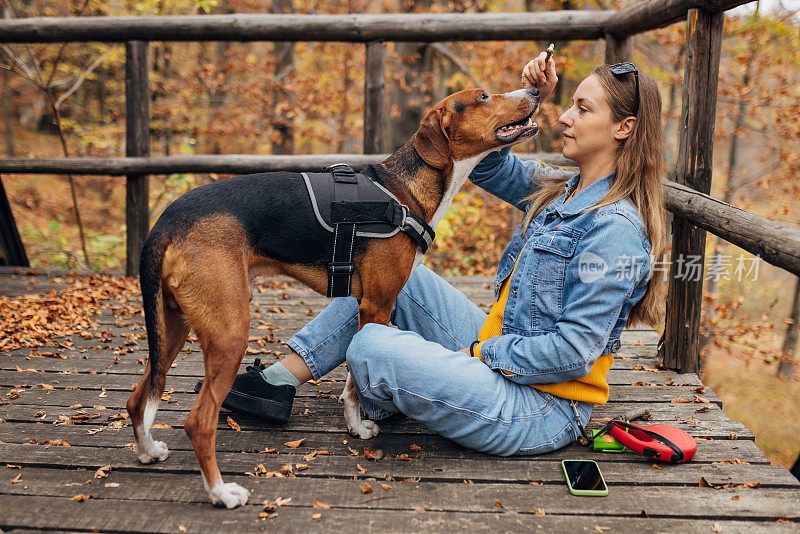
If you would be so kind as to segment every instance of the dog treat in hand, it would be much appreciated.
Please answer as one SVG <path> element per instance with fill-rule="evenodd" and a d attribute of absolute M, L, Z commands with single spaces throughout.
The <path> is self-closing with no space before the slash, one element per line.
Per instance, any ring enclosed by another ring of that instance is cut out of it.
<path fill-rule="evenodd" d="M 551 58 L 554 51 L 554 45 L 552 42 L 546 50 L 545 65 L 545 70 L 547 67 L 547 63 Z M 529 79 L 523 73 L 522 78 L 522 88 L 527 89 L 533 86 Z"/>

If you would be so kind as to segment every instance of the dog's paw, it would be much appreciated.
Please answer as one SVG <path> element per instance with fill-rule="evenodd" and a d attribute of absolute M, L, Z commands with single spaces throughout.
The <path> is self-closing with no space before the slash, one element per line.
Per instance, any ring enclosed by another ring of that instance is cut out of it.
<path fill-rule="evenodd" d="M 380 431 L 380 427 L 373 421 L 359 419 L 348 423 L 348 429 L 351 434 L 362 439 L 368 439 L 377 436 Z"/>
<path fill-rule="evenodd" d="M 152 442 L 143 448 L 143 452 L 138 452 L 138 458 L 141 463 L 148 464 L 166 460 L 169 455 L 169 450 L 165 443 L 161 441 L 150 441 Z"/>
<path fill-rule="evenodd" d="M 212 504 L 216 506 L 224 506 L 229 509 L 245 505 L 249 497 L 249 491 L 235 483 L 220 483 L 209 492 L 209 494 Z"/>

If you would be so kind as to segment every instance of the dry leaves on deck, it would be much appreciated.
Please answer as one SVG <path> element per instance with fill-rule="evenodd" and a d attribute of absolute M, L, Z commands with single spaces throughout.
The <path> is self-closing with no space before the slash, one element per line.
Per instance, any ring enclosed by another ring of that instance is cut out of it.
<path fill-rule="evenodd" d="M 139 293 L 138 281 L 134 278 L 108 276 L 96 274 L 84 276 L 69 272 L 61 281 L 72 285 L 60 291 L 52 290 L 45 294 L 34 294 L 12 297 L 0 295 L 0 330 L 6 333 L 0 341 L 0 351 L 9 351 L 25 347 L 37 347 L 54 338 L 68 336 L 99 328 L 93 317 L 112 305 L 117 307 L 121 301 L 123 307 L 129 305 L 132 312 L 139 309 L 139 304 L 129 304 L 136 299 Z M 32 353 L 32 357 L 45 356 L 45 352 L 37 354 Z"/>

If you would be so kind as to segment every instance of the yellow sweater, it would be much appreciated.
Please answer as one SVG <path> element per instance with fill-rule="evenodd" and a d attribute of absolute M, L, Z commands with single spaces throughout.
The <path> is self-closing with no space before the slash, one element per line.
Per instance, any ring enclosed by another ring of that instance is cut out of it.
<path fill-rule="evenodd" d="M 609 386 L 606 380 L 607 374 L 613 362 L 613 353 L 600 355 L 588 375 L 580 378 L 560 383 L 542 384 L 531 384 L 532 387 L 562 398 L 572 399 L 589 403 L 602 405 L 606 403 L 609 397 Z M 501 335 L 502 331 L 503 315 L 509 291 L 509 282 L 514 270 L 503 282 L 498 300 L 494 303 L 479 334 L 479 343 L 475 345 L 474 354 L 483 361 L 480 351 L 481 343 L 492 337 Z M 508 375 L 513 373 L 503 370 L 501 371 Z"/>

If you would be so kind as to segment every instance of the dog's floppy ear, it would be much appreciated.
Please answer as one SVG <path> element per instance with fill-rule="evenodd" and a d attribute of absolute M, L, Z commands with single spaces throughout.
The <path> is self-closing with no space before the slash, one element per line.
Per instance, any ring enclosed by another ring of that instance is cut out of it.
<path fill-rule="evenodd" d="M 446 132 L 446 128 L 449 123 L 450 115 L 444 108 L 433 108 L 421 122 L 420 127 L 414 136 L 413 141 L 414 148 L 425 162 L 437 169 L 443 169 L 451 159 L 451 154 L 449 144 L 449 139 Z"/>

